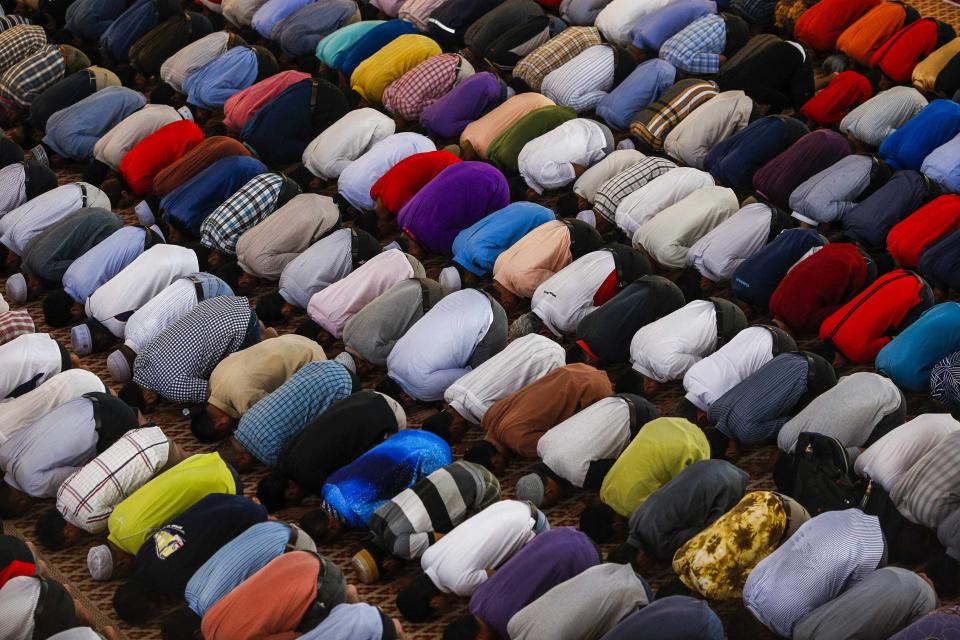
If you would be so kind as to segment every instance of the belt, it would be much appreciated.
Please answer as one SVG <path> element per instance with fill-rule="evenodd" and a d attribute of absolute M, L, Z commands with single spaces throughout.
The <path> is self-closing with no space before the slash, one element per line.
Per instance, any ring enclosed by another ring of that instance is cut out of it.
<path fill-rule="evenodd" d="M 808 388 L 810 387 L 810 383 L 814 380 L 815 367 L 816 365 L 812 355 L 807 352 L 801 352 L 804 356 L 808 362 L 807 383 Z"/>
<path fill-rule="evenodd" d="M 88 70 L 88 78 L 90 85 L 90 89 L 94 92 L 96 92 L 96 78 L 95 73 Z"/>
<path fill-rule="evenodd" d="M 34 608 L 33 617 L 35 622 L 40 620 L 44 611 L 45 601 L 45 597 L 49 588 L 49 586 L 45 578 L 37 576 L 37 577 L 40 582 L 40 591 L 35 609 Z"/>
<path fill-rule="evenodd" d="M 424 315 L 428 312 L 430 308 L 429 299 L 429 291 L 426 286 L 424 280 L 418 280 L 419 285 L 421 293 L 421 301 L 422 311 Z"/>
<path fill-rule="evenodd" d="M 92 393 L 83 394 L 83 397 L 89 400 L 93 406 L 93 411 L 95 432 L 99 433 L 101 426 L 101 407 L 100 400 Z"/>
<path fill-rule="evenodd" d="M 636 435 L 639 430 L 639 426 L 637 423 L 637 408 L 633 401 L 624 395 L 622 394 L 616 394 L 616 396 L 624 400 L 628 409 L 629 423 L 629 427 L 631 434 L 631 439 L 636 436 Z"/>
<path fill-rule="evenodd" d="M 82 183 L 77 183 L 80 189 L 81 193 L 81 208 L 85 208 L 87 205 L 87 200 L 88 194 L 85 185 Z"/>
<path fill-rule="evenodd" d="M 714 301 L 713 302 L 715 308 L 716 318 L 717 332 L 716 349 L 719 349 L 725 342 L 721 329 L 724 325 L 725 313 L 721 307 Z"/>
<path fill-rule="evenodd" d="M 621 266 L 619 262 L 618 257 L 616 253 L 613 249 L 609 248 L 604 248 L 604 250 L 610 253 L 613 259 L 615 267 L 616 281 L 616 289 L 618 290 L 623 288 L 623 278 Z"/>
<path fill-rule="evenodd" d="M 358 246 L 359 242 L 358 240 L 358 236 L 355 230 L 351 228 L 351 254 L 353 266 L 354 270 L 359 266 L 357 263 Z"/>
<path fill-rule="evenodd" d="M 188 278 L 193 282 L 198 303 L 204 300 L 205 296 L 203 291 L 202 284 L 197 276 L 192 275 L 188 276 Z"/>

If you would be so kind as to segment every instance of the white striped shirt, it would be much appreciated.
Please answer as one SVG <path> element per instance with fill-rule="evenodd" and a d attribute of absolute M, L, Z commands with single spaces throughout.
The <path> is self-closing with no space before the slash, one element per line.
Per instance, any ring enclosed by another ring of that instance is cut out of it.
<path fill-rule="evenodd" d="M 927 101 L 917 89 L 907 86 L 895 86 L 876 95 L 852 110 L 841 120 L 839 128 L 842 133 L 851 135 L 855 138 L 869 145 L 879 147 L 883 140 L 928 105 Z"/>
<path fill-rule="evenodd" d="M 21 205 L 27 200 L 26 194 L 25 175 L 25 166 L 21 161 L 7 166 L 0 170 L 0 218 Z"/>
<path fill-rule="evenodd" d="M 219 31 L 210 34 L 185 46 L 164 61 L 160 69 L 160 75 L 164 82 L 170 85 L 179 92 L 183 92 L 183 83 L 189 75 L 228 50 L 233 35 L 225 31 Z"/>
<path fill-rule="evenodd" d="M 589 47 L 574 58 L 548 74 L 544 79 L 540 91 L 558 105 L 571 107 L 578 113 L 591 110 L 602 100 L 613 87 L 616 58 L 612 47 L 602 44 Z"/>

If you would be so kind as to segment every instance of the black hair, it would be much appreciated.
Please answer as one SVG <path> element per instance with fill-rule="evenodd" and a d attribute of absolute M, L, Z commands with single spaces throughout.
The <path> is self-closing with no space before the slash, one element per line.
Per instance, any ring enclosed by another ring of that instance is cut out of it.
<path fill-rule="evenodd" d="M 262 479 L 258 484 L 256 494 L 258 499 L 269 512 L 274 512 L 284 507 L 286 503 L 286 498 L 285 493 L 289 482 L 285 477 L 278 473 L 272 472 Z"/>
<path fill-rule="evenodd" d="M 43 301 L 42 306 L 44 317 L 44 322 L 51 327 L 60 328 L 68 326 L 72 319 L 72 315 L 71 311 L 74 301 L 62 288 L 48 292 Z"/>
<path fill-rule="evenodd" d="M 324 509 L 315 509 L 303 515 L 298 523 L 300 528 L 305 532 L 318 544 L 322 544 L 327 540 L 329 533 L 329 517 L 327 513 Z"/>
<path fill-rule="evenodd" d="M 161 636 L 163 640 L 193 640 L 198 637 L 202 619 L 188 607 L 180 607 L 168 615 L 163 621 L 161 627 Z"/>
<path fill-rule="evenodd" d="M 151 104 L 173 105 L 177 91 L 170 85 L 166 83 L 162 83 L 152 90 L 149 95 L 149 100 Z"/>
<path fill-rule="evenodd" d="M 473 615 L 467 614 L 456 619 L 447 625 L 442 636 L 443 640 L 475 640 L 480 631 L 480 627 L 476 619 Z"/>
<path fill-rule="evenodd" d="M 251 45 L 255 44 L 262 39 L 259 33 L 251 27 L 248 27 L 240 30 L 237 34 L 246 44 Z"/>
<path fill-rule="evenodd" d="M 114 208 L 120 208 L 119 204 L 123 197 L 123 190 L 125 183 L 120 176 L 114 176 L 103 181 L 99 187 L 109 199 Z"/>
<path fill-rule="evenodd" d="M 850 61 L 848 57 L 841 53 L 835 53 L 825 58 L 821 64 L 821 69 L 825 74 L 834 73 L 834 72 L 839 73 L 845 71 L 850 68 Z"/>
<path fill-rule="evenodd" d="M 118 616 L 124 621 L 133 625 L 143 625 L 150 617 L 152 606 L 151 595 L 139 582 L 129 581 L 117 588 L 113 598 L 113 606 Z"/>
<path fill-rule="evenodd" d="M 439 436 L 449 443 L 450 440 L 450 427 L 452 423 L 452 417 L 448 410 L 443 410 L 430 416 L 422 422 L 421 429 L 432 433 Z"/>
<path fill-rule="evenodd" d="M 960 564 L 949 555 L 941 554 L 928 562 L 922 571 L 933 581 L 937 593 L 941 599 L 953 598 L 960 590 Z"/>
<path fill-rule="evenodd" d="M 524 179 L 521 175 L 512 176 L 508 181 L 509 193 L 511 202 L 525 201 L 527 197 L 528 186 Z"/>
<path fill-rule="evenodd" d="M 223 264 L 211 272 L 229 285 L 232 290 L 237 291 L 238 287 L 238 281 L 242 271 L 239 266 L 234 260 L 225 264 Z"/>
<path fill-rule="evenodd" d="M 58 550 L 63 548 L 65 543 L 64 530 L 66 522 L 62 516 L 56 508 L 51 508 L 42 514 L 37 520 L 35 528 L 35 534 L 39 542 L 45 547 L 52 550 Z"/>
<path fill-rule="evenodd" d="M 123 401 L 129 406 L 138 409 L 142 412 L 146 410 L 146 401 L 141 387 L 136 383 L 131 381 L 123 385 L 118 393 L 118 398 Z"/>
<path fill-rule="evenodd" d="M 222 434 L 218 432 L 212 419 L 205 410 L 199 410 L 191 414 L 191 431 L 196 438 L 202 443 L 207 444 L 217 442 L 222 438 Z"/>
<path fill-rule="evenodd" d="M 319 324 L 308 318 L 297 326 L 294 332 L 295 334 L 307 337 L 316 340 L 322 328 Z"/>
<path fill-rule="evenodd" d="M 710 447 L 710 455 L 711 459 L 721 460 L 725 459 L 726 451 L 729 445 L 730 438 L 715 428 L 703 430 Z"/>
<path fill-rule="evenodd" d="M 259 298 L 256 305 L 256 312 L 259 319 L 263 321 L 265 325 L 272 326 L 279 323 L 283 320 L 282 309 L 286 302 L 277 290 Z"/>
<path fill-rule="evenodd" d="M 870 256 L 876 266 L 877 277 L 881 276 L 891 271 L 895 268 L 895 262 L 892 256 L 888 252 L 882 251 L 878 251 L 870 254 Z"/>
<path fill-rule="evenodd" d="M 117 339 L 106 329 L 99 325 L 89 325 L 89 327 L 91 338 L 91 348 L 93 353 L 99 352 L 104 350 L 114 343 Z"/>
<path fill-rule="evenodd" d="M 492 457 L 496 455 L 497 451 L 495 447 L 490 443 L 485 441 L 481 441 L 468 449 L 464 455 L 464 460 L 481 465 L 490 470 L 493 469 Z"/>
<path fill-rule="evenodd" d="M 581 514 L 578 528 L 598 544 L 603 544 L 611 542 L 613 538 L 613 527 L 615 516 L 615 512 L 608 506 L 602 503 L 597 502 L 587 506 Z"/>
<path fill-rule="evenodd" d="M 96 159 L 92 159 L 84 170 L 82 175 L 83 181 L 99 188 L 110 172 L 111 170 L 110 166 Z"/>
<path fill-rule="evenodd" d="M 692 595 L 691 590 L 676 576 L 674 576 L 665 583 L 657 590 L 656 599 L 660 599 L 672 596 L 681 595 L 688 596 Z"/>
<path fill-rule="evenodd" d="M 822 342 L 818 341 L 806 349 L 810 352 L 820 356 L 827 360 L 828 362 L 832 362 L 836 355 L 836 349 L 832 342 L 828 341 Z"/>
<path fill-rule="evenodd" d="M 197 257 L 197 259 L 201 269 L 204 269 L 209 266 L 209 261 L 210 257 L 213 252 L 213 249 L 201 243 L 199 243 L 191 247 Z"/>
<path fill-rule="evenodd" d="M 638 548 L 628 542 L 624 542 L 610 552 L 607 557 L 607 562 L 619 564 L 631 564 L 638 553 Z"/>
<path fill-rule="evenodd" d="M 565 359 L 566 364 L 572 364 L 587 362 L 587 354 L 579 344 L 574 343 L 566 350 Z"/>
<path fill-rule="evenodd" d="M 203 128 L 204 138 L 215 136 L 226 136 L 229 132 L 228 128 L 222 120 L 215 120 L 209 121 L 208 119 Z"/>
<path fill-rule="evenodd" d="M 402 390 L 398 383 L 391 378 L 386 377 L 374 387 L 376 391 L 395 399 L 399 397 L 402 392 Z"/>
<path fill-rule="evenodd" d="M 124 64 L 114 67 L 112 70 L 117 76 L 123 86 L 129 88 L 135 88 L 137 72 L 130 64 Z"/>
<path fill-rule="evenodd" d="M 694 267 L 688 267 L 681 271 L 675 283 L 682 293 L 685 301 L 692 301 L 705 298 L 700 286 L 701 278 L 701 274 Z"/>
<path fill-rule="evenodd" d="M 397 593 L 396 605 L 402 616 L 408 620 L 417 623 L 424 622 L 429 619 L 432 613 L 431 599 L 441 593 L 426 573 L 421 573 L 411 582 Z"/>
<path fill-rule="evenodd" d="M 373 211 L 365 211 L 355 218 L 353 222 L 353 226 L 358 229 L 362 229 L 374 237 L 378 237 L 379 230 L 378 223 L 378 215 Z"/>
<path fill-rule="evenodd" d="M 572 218 L 576 217 L 580 209 L 578 196 L 574 193 L 569 193 L 561 196 L 557 199 L 555 207 L 557 215 L 562 218 Z"/>
<path fill-rule="evenodd" d="M 289 172 L 287 176 L 296 182 L 304 193 L 308 192 L 310 188 L 310 184 L 313 180 L 315 176 L 302 164 Z"/>

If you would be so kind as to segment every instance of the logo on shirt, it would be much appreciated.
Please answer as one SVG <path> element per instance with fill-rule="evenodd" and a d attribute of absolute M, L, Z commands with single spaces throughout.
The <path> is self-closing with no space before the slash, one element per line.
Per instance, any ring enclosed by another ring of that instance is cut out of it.
<path fill-rule="evenodd" d="M 157 558 L 161 560 L 167 559 L 185 545 L 185 535 L 182 527 L 175 525 L 170 525 L 155 533 L 153 536 Z"/>

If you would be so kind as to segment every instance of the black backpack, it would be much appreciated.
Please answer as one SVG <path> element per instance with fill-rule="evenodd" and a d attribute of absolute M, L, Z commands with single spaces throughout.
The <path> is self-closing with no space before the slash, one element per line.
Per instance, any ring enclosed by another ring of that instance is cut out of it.
<path fill-rule="evenodd" d="M 856 477 L 853 473 L 847 452 L 837 439 L 821 434 L 803 431 L 799 436 L 793 457 L 794 474 L 790 495 L 806 508 L 812 517 L 827 511 L 855 508 L 863 508 L 863 503 L 872 492 L 867 482 Z"/>

